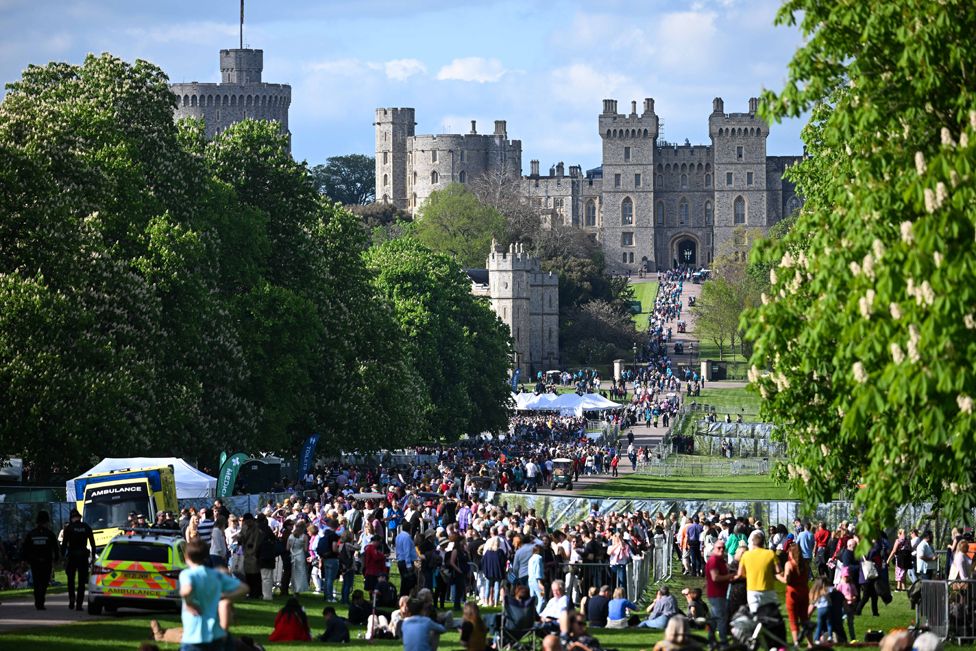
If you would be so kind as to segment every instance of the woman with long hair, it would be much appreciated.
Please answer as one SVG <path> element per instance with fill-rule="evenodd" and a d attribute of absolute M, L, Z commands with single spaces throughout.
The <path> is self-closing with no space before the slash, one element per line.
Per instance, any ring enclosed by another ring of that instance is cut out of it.
<path fill-rule="evenodd" d="M 809 567 L 807 561 L 802 558 L 799 545 L 794 543 L 789 545 L 786 552 L 787 559 L 783 573 L 776 576 L 786 587 L 786 608 L 793 640 L 794 646 L 798 646 L 804 624 L 809 620 Z"/>
<path fill-rule="evenodd" d="M 291 589 L 294 594 L 299 594 L 308 591 L 309 585 L 308 567 L 306 563 L 308 552 L 308 534 L 302 523 L 298 522 L 293 528 L 286 542 L 286 554 L 290 558 L 291 570 Z"/>
<path fill-rule="evenodd" d="M 498 600 L 497 592 L 501 584 L 505 579 L 505 555 L 500 549 L 498 536 L 490 536 L 484 545 L 484 552 L 482 556 L 481 569 L 485 577 L 485 592 L 482 596 L 483 603 L 488 607 L 494 607 Z"/>
<path fill-rule="evenodd" d="M 461 645 L 468 651 L 485 651 L 487 644 L 487 628 L 480 614 L 480 610 L 476 604 L 472 602 L 464 603 L 460 637 Z"/>

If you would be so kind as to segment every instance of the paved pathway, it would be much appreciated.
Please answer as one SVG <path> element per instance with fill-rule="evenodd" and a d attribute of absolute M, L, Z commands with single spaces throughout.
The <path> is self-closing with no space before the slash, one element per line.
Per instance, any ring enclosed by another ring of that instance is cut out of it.
<path fill-rule="evenodd" d="M 19 629 L 58 626 L 80 621 L 101 619 L 105 617 L 92 617 L 85 611 L 68 610 L 68 596 L 66 592 L 47 595 L 46 610 L 41 611 L 35 610 L 33 597 L 4 600 L 0 608 L 0 633 Z M 0 647 L 3 647 L 2 638 L 0 638 Z"/>

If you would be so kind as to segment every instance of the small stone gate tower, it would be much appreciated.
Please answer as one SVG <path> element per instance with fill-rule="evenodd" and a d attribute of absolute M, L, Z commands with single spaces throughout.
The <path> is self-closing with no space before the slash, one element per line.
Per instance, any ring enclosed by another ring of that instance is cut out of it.
<path fill-rule="evenodd" d="M 507 252 L 494 241 L 487 262 L 489 278 L 489 295 L 493 309 L 498 317 L 510 328 L 515 356 L 512 367 L 521 369 L 523 377 L 529 378 L 535 372 L 557 368 L 559 361 L 559 315 L 558 276 L 541 271 L 539 259 L 528 256 L 522 244 L 511 244 Z"/>
<path fill-rule="evenodd" d="M 375 130 L 376 200 L 383 203 L 393 203 L 397 208 L 406 209 L 408 201 L 408 165 L 407 140 L 415 135 L 415 110 L 411 108 L 377 108 L 375 119 Z"/>

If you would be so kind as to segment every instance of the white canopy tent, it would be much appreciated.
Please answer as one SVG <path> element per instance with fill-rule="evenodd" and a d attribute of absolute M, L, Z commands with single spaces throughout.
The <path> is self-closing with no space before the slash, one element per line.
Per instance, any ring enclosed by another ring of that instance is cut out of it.
<path fill-rule="evenodd" d="M 579 416 L 588 411 L 603 411 L 623 408 L 620 404 L 605 398 L 597 394 L 586 394 L 582 396 L 575 393 L 567 393 L 558 395 L 549 393 L 538 395 L 527 393 L 512 394 L 517 410 L 522 411 L 557 411 L 563 415 L 572 415 Z"/>
<path fill-rule="evenodd" d="M 198 470 L 180 458 L 157 458 L 135 457 L 133 458 L 106 458 L 89 470 L 75 478 L 66 482 L 66 488 L 69 501 L 73 500 L 75 479 L 116 470 L 129 469 L 135 469 L 173 465 L 178 499 L 214 497 L 216 490 L 217 479 Z"/>

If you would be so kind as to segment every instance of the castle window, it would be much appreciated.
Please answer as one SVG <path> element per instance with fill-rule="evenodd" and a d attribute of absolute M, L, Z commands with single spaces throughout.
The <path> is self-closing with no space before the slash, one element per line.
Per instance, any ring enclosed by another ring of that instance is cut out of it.
<path fill-rule="evenodd" d="M 413 173 L 413 184 L 416 185 L 417 181 L 417 173 L 415 170 Z"/>
<path fill-rule="evenodd" d="M 431 153 L 431 162 L 433 163 L 437 163 L 438 161 L 438 153 L 436 150 L 432 150 Z"/>
<path fill-rule="evenodd" d="M 711 187 L 712 180 L 711 179 L 711 174 L 705 174 L 704 181 L 704 185 L 706 188 Z"/>
<path fill-rule="evenodd" d="M 621 173 L 620 175 L 619 173 L 614 175 L 614 187 L 617 188 L 621 187 Z"/>
<path fill-rule="evenodd" d="M 801 206 L 801 203 L 798 197 L 795 195 L 791 196 L 787 204 L 787 215 L 791 215 L 799 210 Z"/>
<path fill-rule="evenodd" d="M 705 201 L 705 225 L 711 225 L 713 221 L 713 210 L 711 201 Z"/>
<path fill-rule="evenodd" d="M 659 189 L 663 189 L 664 183 L 664 178 L 662 174 L 658 174 L 656 178 L 656 187 Z"/>
<path fill-rule="evenodd" d="M 622 262 L 626 264 L 628 261 L 628 255 L 625 251 L 623 254 L 622 252 Z"/>
<path fill-rule="evenodd" d="M 752 186 L 754 181 L 754 176 L 753 172 L 749 171 L 748 173 L 747 171 L 747 184 L 748 186 Z"/>
<path fill-rule="evenodd" d="M 688 219 L 689 207 L 688 201 L 683 197 L 679 203 L 679 225 L 684 225 L 688 223 Z"/>
<path fill-rule="evenodd" d="M 388 186 L 389 184 L 389 179 L 387 174 L 385 174 L 384 173 L 382 182 L 384 187 Z"/>
<path fill-rule="evenodd" d="M 460 162 L 463 163 L 465 162 L 465 152 L 466 151 L 462 150 L 460 152 Z"/>
<path fill-rule="evenodd" d="M 389 162 L 389 152 L 383 152 L 383 164 L 388 164 Z"/>
<path fill-rule="evenodd" d="M 746 224 L 746 206 L 743 197 L 737 196 L 734 202 L 734 224 Z"/>
<path fill-rule="evenodd" d="M 624 161 L 630 161 L 631 159 L 631 147 L 624 147 Z"/>
<path fill-rule="evenodd" d="M 658 202 L 655 207 L 656 221 L 657 225 L 663 226 L 664 224 L 665 211 L 663 202 Z"/>
<path fill-rule="evenodd" d="M 680 185 L 681 189 L 687 189 L 688 187 L 688 178 L 687 174 L 681 174 L 680 181 Z"/>
<path fill-rule="evenodd" d="M 467 183 L 466 182 L 466 172 L 462 170 L 459 173 L 458 179 L 461 184 Z"/>
<path fill-rule="evenodd" d="M 736 149 L 736 158 L 739 162 L 743 160 L 743 147 L 741 146 L 737 146 Z"/>
<path fill-rule="evenodd" d="M 733 173 L 731 172 L 727 172 L 726 175 L 726 186 L 730 188 L 733 184 Z"/>
<path fill-rule="evenodd" d="M 595 202 L 591 200 L 587 202 L 585 210 L 585 220 L 584 225 L 589 227 L 596 226 L 596 209 Z"/>
<path fill-rule="evenodd" d="M 629 225 L 633 224 L 633 201 L 628 197 L 626 197 L 621 204 L 621 225 Z"/>
<path fill-rule="evenodd" d="M 432 171 L 431 174 L 431 184 L 437 184 L 439 181 L 439 176 L 437 172 L 438 171 Z"/>
<path fill-rule="evenodd" d="M 642 184 L 641 174 L 637 173 L 636 173 L 634 177 L 634 184 L 636 188 L 640 188 Z"/>
<path fill-rule="evenodd" d="M 634 232 L 621 232 L 621 246 L 634 246 Z"/>

